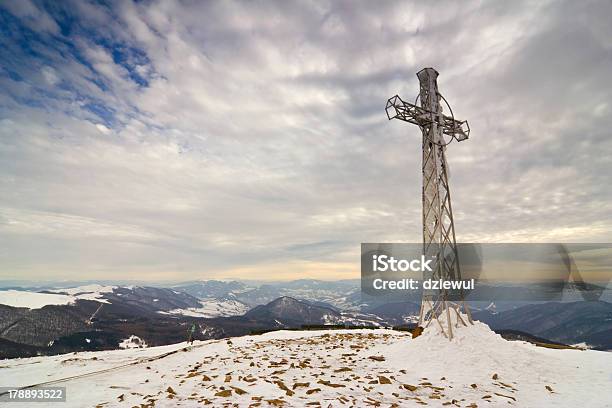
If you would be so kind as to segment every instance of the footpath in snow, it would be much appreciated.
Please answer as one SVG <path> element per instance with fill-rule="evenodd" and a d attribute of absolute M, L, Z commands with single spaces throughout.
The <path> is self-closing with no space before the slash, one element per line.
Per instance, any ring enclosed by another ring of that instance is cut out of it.
<path fill-rule="evenodd" d="M 281 331 L 262 335 L 193 343 L 193 348 L 180 344 L 155 348 L 84 353 L 58 356 L 0 361 L 0 377 L 5 386 L 22 386 L 72 376 L 78 377 L 55 385 L 67 387 L 67 406 L 113 407 L 118 406 L 164 407 L 229 406 L 252 407 L 351 407 L 410 407 L 419 406 L 442 407 L 612 407 L 612 352 L 546 349 L 520 342 L 509 342 L 494 333 L 484 324 L 477 322 L 472 326 L 455 330 L 455 340 L 450 342 L 431 328 L 415 340 L 408 334 L 387 330 Z M 139 360 L 143 362 L 80 379 L 81 374 L 125 365 Z M 173 351 L 178 352 L 152 362 L 145 359 Z"/>

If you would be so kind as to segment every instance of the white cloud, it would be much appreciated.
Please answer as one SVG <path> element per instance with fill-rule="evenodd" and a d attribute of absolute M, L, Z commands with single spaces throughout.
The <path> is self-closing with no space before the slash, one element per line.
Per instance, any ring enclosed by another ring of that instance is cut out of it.
<path fill-rule="evenodd" d="M 612 145 L 605 132 L 610 88 L 602 86 L 608 79 L 609 63 L 601 59 L 609 45 L 601 19 L 607 13 L 593 5 L 537 3 L 538 10 L 515 3 L 480 3 L 436 5 L 401 3 L 367 3 L 348 8 L 339 4 L 195 3 L 188 7 L 174 2 L 122 3 L 110 9 L 85 2 L 76 7 L 81 23 L 99 34 L 105 41 L 75 27 L 67 39 L 79 53 L 49 37 L 53 47 L 32 44 L 44 57 L 32 57 L 11 43 L 4 60 L 8 69 L 19 70 L 24 82 L 0 76 L 0 103 L 9 119 L 0 122 L 0 186 L 5 214 L 0 222 L 0 244 L 7 248 L 0 259 L 0 274 L 39 277 L 48 272 L 70 279 L 79 270 L 97 277 L 118 277 L 130 272 L 134 278 L 216 276 L 289 263 L 334 268 L 315 262 L 322 259 L 345 267 L 352 263 L 357 277 L 359 242 L 420 240 L 420 136 L 417 127 L 385 119 L 384 102 L 396 92 L 411 101 L 419 87 L 414 73 L 426 65 L 440 70 L 440 87 L 458 117 L 471 121 L 472 139 L 448 148 L 458 239 L 466 241 L 610 240 L 612 210 L 606 176 L 610 172 Z M 39 8 L 12 14 L 53 19 Z M 323 242 L 313 254 L 294 249 Z M 577 17 L 568 23 L 566 12 Z"/>
<path fill-rule="evenodd" d="M 36 31 L 49 32 L 53 34 L 58 34 L 59 30 L 59 27 L 53 18 L 52 18 L 45 12 L 41 10 L 30 0 L 21 0 L 19 1 L 8 1 L 3 3 L 2 6 L 9 10 L 14 15 L 21 18 L 28 27 Z"/>
<path fill-rule="evenodd" d="M 102 124 L 95 124 L 96 128 L 102 133 L 104 134 L 108 134 L 112 131 L 108 127 Z"/>
<path fill-rule="evenodd" d="M 59 79 L 53 68 L 48 66 L 46 66 L 42 68 L 42 74 L 47 83 L 52 86 L 57 84 L 59 81 Z"/>

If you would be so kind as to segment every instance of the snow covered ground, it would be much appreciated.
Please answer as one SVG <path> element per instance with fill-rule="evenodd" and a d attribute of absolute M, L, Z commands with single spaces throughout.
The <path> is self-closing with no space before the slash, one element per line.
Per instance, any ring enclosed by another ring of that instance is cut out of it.
<path fill-rule="evenodd" d="M 73 303 L 75 299 L 71 296 L 58 294 L 51 294 L 13 290 L 4 290 L 0 292 L 0 304 L 16 307 L 23 307 L 32 309 L 41 308 L 47 305 L 64 305 Z"/>
<path fill-rule="evenodd" d="M 126 339 L 122 340 L 119 344 L 119 347 L 123 349 L 144 348 L 148 347 L 147 346 L 146 342 L 137 336 L 133 335 L 132 335 Z"/>
<path fill-rule="evenodd" d="M 248 311 L 248 306 L 236 300 L 208 298 L 208 299 L 200 299 L 201 308 L 174 309 L 167 312 L 161 311 L 157 313 L 164 314 L 173 314 L 186 316 L 210 318 L 242 315 Z"/>
<path fill-rule="evenodd" d="M 114 370 L 55 384 L 67 387 L 67 403 L 60 406 L 118 406 L 193 407 L 205 404 L 216 407 L 231 403 L 237 406 L 336 407 L 362 406 L 407 407 L 417 406 L 446 407 L 612 407 L 612 353 L 590 351 L 545 349 L 521 342 L 509 342 L 492 332 L 486 325 L 477 322 L 474 326 L 455 330 L 455 340 L 449 342 L 432 328 L 416 339 L 405 333 L 387 330 L 281 331 L 255 336 L 197 342 L 190 348 L 185 343 L 154 348 L 82 353 L 58 356 L 0 361 L 0 376 L 5 386 L 21 386 L 118 367 Z M 151 362 L 145 359 L 172 352 L 177 352 Z"/>
<path fill-rule="evenodd" d="M 53 290 L 51 292 L 64 293 L 76 299 L 91 300 L 97 301 L 103 303 L 111 303 L 107 300 L 103 298 L 106 293 L 112 293 L 116 286 L 107 286 L 96 284 L 90 284 L 92 285 L 87 285 L 69 288 L 65 288 Z"/>
<path fill-rule="evenodd" d="M 74 296 L 80 296 L 78 298 L 95 300 L 103 296 L 104 293 L 112 293 L 116 286 L 110 286 L 95 284 L 89 284 L 91 285 L 76 286 L 78 287 L 63 288 L 48 290 L 52 292 L 63 293 Z"/>
<path fill-rule="evenodd" d="M 47 305 L 61 305 L 72 304 L 78 299 L 94 300 L 103 303 L 109 303 L 107 300 L 102 298 L 104 293 L 112 292 L 114 287 L 110 286 L 90 285 L 72 288 L 48 290 L 55 293 L 43 293 L 27 291 L 9 290 L 4 290 L 0 291 L 0 304 L 16 307 L 23 307 L 33 309 L 41 308 Z"/>

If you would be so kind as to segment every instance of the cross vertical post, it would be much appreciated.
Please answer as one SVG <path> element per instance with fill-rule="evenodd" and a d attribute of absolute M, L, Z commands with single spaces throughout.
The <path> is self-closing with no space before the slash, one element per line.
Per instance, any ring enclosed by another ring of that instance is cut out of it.
<path fill-rule="evenodd" d="M 422 133 L 422 175 L 423 179 L 422 194 L 423 254 L 433 261 L 432 280 L 460 280 L 461 276 L 448 178 L 448 166 L 445 153 L 446 147 L 453 139 L 461 142 L 469 137 L 469 126 L 466 121 L 456 120 L 449 105 L 439 92 L 437 82 L 438 72 L 432 68 L 426 68 L 416 73 L 420 84 L 419 105 L 405 102 L 397 95 L 387 101 L 386 111 L 389 119 L 396 118 L 419 126 Z M 460 306 L 449 301 L 446 291 L 442 290 L 434 294 L 423 292 L 418 325 L 425 328 L 435 319 L 439 323 L 443 333 L 451 340 L 453 336 L 450 308 L 457 314 L 457 326 L 460 322 L 464 323 L 459 314 L 459 310 L 464 309 L 468 316 L 468 322 L 472 322 L 470 310 L 464 300 Z M 443 316 L 448 324 L 446 333 L 438 317 Z M 443 115 L 442 100 L 448 107 L 450 116 Z"/>

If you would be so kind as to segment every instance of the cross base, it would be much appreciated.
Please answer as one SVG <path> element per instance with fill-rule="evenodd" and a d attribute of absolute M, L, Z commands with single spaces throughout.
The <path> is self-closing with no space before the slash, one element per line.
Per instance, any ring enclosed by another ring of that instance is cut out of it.
<path fill-rule="evenodd" d="M 453 338 L 453 327 L 458 328 L 462 325 L 466 327 L 473 324 L 470 308 L 467 303 L 463 300 L 459 302 L 454 302 L 446 300 L 444 296 L 424 296 L 421 303 L 418 325 L 421 331 L 426 329 L 435 320 L 439 326 L 443 335 L 451 341 Z M 466 320 L 461 316 L 465 314 Z"/>

